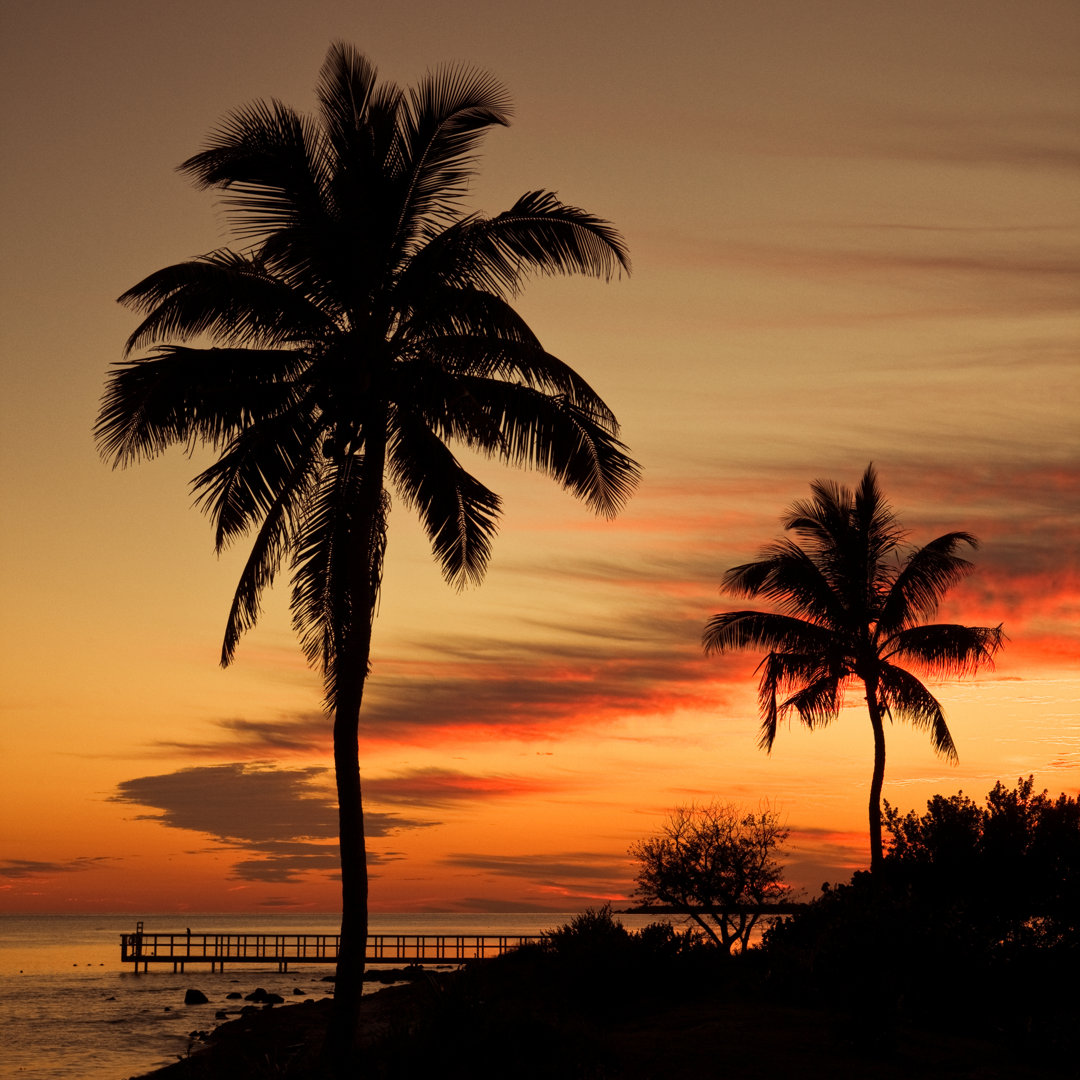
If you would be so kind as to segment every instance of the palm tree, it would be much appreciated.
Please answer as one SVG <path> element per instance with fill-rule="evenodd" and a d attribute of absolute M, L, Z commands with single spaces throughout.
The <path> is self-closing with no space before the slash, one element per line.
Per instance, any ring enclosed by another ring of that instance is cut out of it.
<path fill-rule="evenodd" d="M 581 273 L 605 279 L 630 268 L 625 244 L 613 226 L 542 191 L 527 192 L 506 212 L 487 217 L 461 210 L 480 140 L 489 127 L 508 123 L 509 103 L 500 83 L 480 71 L 452 67 L 436 70 L 410 91 L 376 79 L 375 67 L 354 48 L 336 43 L 320 71 L 317 114 L 305 116 L 276 101 L 253 103 L 227 116 L 203 150 L 179 166 L 201 188 L 221 188 L 240 249 L 218 251 L 154 272 L 119 298 L 144 316 L 109 377 L 95 433 L 103 455 L 121 467 L 175 446 L 207 445 L 217 460 L 192 480 L 197 503 L 212 519 L 218 551 L 250 532 L 255 536 L 227 618 L 221 662 L 232 662 L 239 638 L 258 618 L 262 594 L 286 563 L 292 572 L 292 619 L 307 658 L 322 670 L 333 738 L 339 811 L 343 914 L 332 1040 L 340 1060 L 355 1032 L 367 934 L 367 875 L 358 751 L 358 727 L 386 542 L 390 488 L 419 515 L 447 581 L 460 586 L 483 578 L 500 512 L 500 499 L 458 461 L 448 443 L 549 474 L 599 514 L 614 515 L 635 486 L 640 471 L 619 440 L 615 415 L 583 379 L 544 348 L 510 303 L 529 274 Z"/>
<path fill-rule="evenodd" d="M 839 716 L 845 688 L 853 679 L 862 682 L 874 738 L 874 764 L 869 803 L 871 869 L 879 869 L 882 859 L 880 799 L 885 767 L 884 717 L 899 718 L 929 732 L 934 750 L 955 764 L 958 756 L 940 704 L 910 669 L 930 677 L 973 674 L 980 666 L 992 666 L 992 657 L 1005 641 L 1002 628 L 929 623 L 947 589 L 972 570 L 972 564 L 956 553 L 962 546 L 977 547 L 976 538 L 965 532 L 946 533 L 921 548 L 905 550 L 905 534 L 879 489 L 874 468 L 868 465 L 857 491 L 826 480 L 811 484 L 812 499 L 793 503 L 782 522 L 801 542 L 781 539 L 764 548 L 757 560 L 727 570 L 721 587 L 729 594 L 772 601 L 779 611 L 729 611 L 710 618 L 702 639 L 707 654 L 740 649 L 768 649 L 760 665 L 759 706 L 762 718 L 760 745 L 771 752 L 779 721 L 793 709 L 810 729 L 826 725 Z"/>

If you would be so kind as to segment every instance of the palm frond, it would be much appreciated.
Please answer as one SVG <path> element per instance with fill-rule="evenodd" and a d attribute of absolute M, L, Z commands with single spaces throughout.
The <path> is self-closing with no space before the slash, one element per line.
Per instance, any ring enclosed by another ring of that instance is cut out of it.
<path fill-rule="evenodd" d="M 894 511 L 885 498 L 878 481 L 875 468 L 871 462 L 867 467 L 854 496 L 852 508 L 852 521 L 854 532 L 861 537 L 861 545 L 865 545 L 865 559 L 868 567 L 875 569 L 883 568 L 885 559 L 903 539 L 905 531 L 897 522 Z M 876 581 L 879 576 L 872 571 L 868 576 Z"/>
<path fill-rule="evenodd" d="M 335 332 L 335 323 L 304 295 L 269 274 L 257 259 L 227 251 L 217 251 L 155 272 L 122 294 L 118 302 L 148 313 L 125 344 L 125 355 L 142 346 L 172 338 L 187 339 L 205 334 L 223 345 L 258 347 L 283 347 L 319 339 Z"/>
<path fill-rule="evenodd" d="M 401 410 L 397 410 L 392 420 L 393 434 L 388 456 L 390 474 L 397 489 L 409 505 L 417 510 L 446 580 L 460 586 L 481 581 L 490 558 L 492 541 L 497 530 L 501 502 L 498 496 L 465 470 L 446 446 L 426 425 Z"/>
<path fill-rule="evenodd" d="M 539 339 L 521 316 L 502 296 L 468 285 L 448 285 L 442 279 L 441 268 L 432 266 L 420 256 L 412 260 L 396 286 L 393 295 L 395 305 L 400 308 L 403 316 L 392 338 L 399 353 L 422 346 L 424 342 L 447 334 L 518 343 L 540 349 Z"/>
<path fill-rule="evenodd" d="M 159 346 L 151 356 L 114 365 L 106 386 L 94 432 L 99 451 L 117 467 L 158 454 L 170 446 L 201 442 L 218 447 L 244 427 L 287 410 L 296 400 L 292 381 L 305 362 L 304 355 L 290 350 L 234 349 L 200 349 L 177 346 Z"/>
<path fill-rule="evenodd" d="M 633 492 L 640 477 L 640 467 L 626 452 L 626 447 L 605 425 L 563 396 L 551 397 L 527 387 L 490 379 L 471 378 L 462 381 L 472 400 L 490 421 L 499 438 L 476 444 L 477 448 L 496 455 L 512 465 L 535 468 L 552 477 L 599 514 L 613 517 Z M 452 428 L 445 433 L 453 438 L 469 434 Z"/>
<path fill-rule="evenodd" d="M 766 547 L 755 561 L 731 568 L 723 576 L 721 590 L 729 595 L 768 599 L 780 605 L 785 612 L 838 628 L 843 624 L 845 617 L 842 601 L 816 561 L 798 545 L 781 539 Z"/>
<path fill-rule="evenodd" d="M 781 519 L 784 529 L 794 533 L 820 550 L 827 551 L 840 539 L 849 528 L 851 509 L 854 497 L 850 488 L 833 481 L 819 479 L 811 483 L 811 499 L 794 501 Z"/>
<path fill-rule="evenodd" d="M 474 218 L 469 225 L 469 237 L 475 262 L 474 279 L 485 287 L 509 295 L 517 295 L 527 275 L 536 272 L 546 275 L 578 274 L 608 280 L 619 273 L 632 271 L 629 256 L 621 234 L 607 221 L 578 208 L 561 202 L 554 193 L 538 190 L 523 194 L 509 210 L 490 218 Z"/>
<path fill-rule="evenodd" d="M 418 402 L 438 398 L 441 410 L 467 396 L 473 400 L 483 400 L 490 382 L 497 382 L 526 387 L 551 398 L 564 398 L 594 422 L 614 434 L 618 432 L 618 422 L 613 412 L 589 384 L 568 365 L 533 343 L 489 338 L 463 333 L 428 338 L 415 347 L 416 358 L 395 368 L 395 385 L 416 390 L 412 395 Z"/>
<path fill-rule="evenodd" d="M 367 128 L 369 106 L 380 93 L 375 65 L 351 44 L 336 41 L 331 46 L 321 69 L 316 87 L 323 129 L 336 152 L 336 164 L 339 169 L 370 161 L 372 156 L 371 135 Z M 395 96 L 396 87 L 388 83 L 383 86 L 381 95 Z"/>
<path fill-rule="evenodd" d="M 903 629 L 885 643 L 886 655 L 914 664 L 928 675 L 939 677 L 954 675 L 962 676 L 974 673 L 981 668 L 994 668 L 993 657 L 1006 640 L 1002 627 L 972 627 L 956 624 L 927 624 Z"/>
<path fill-rule="evenodd" d="M 916 729 L 928 731 L 935 751 L 954 764 L 958 761 L 958 755 L 940 703 L 915 676 L 903 669 L 883 661 L 878 667 L 878 692 L 883 704 L 890 714 L 912 724 Z"/>
<path fill-rule="evenodd" d="M 268 418 L 240 430 L 220 457 L 193 480 L 192 487 L 196 506 L 208 514 L 215 527 L 215 547 L 219 553 L 232 541 L 256 525 L 292 487 L 306 487 L 307 481 L 320 458 L 318 430 L 307 417 L 290 413 Z"/>
<path fill-rule="evenodd" d="M 237 585 L 227 618 L 221 654 L 221 666 L 226 667 L 233 661 L 240 637 L 256 624 L 261 610 L 261 599 L 263 592 L 272 586 L 282 561 L 292 546 L 296 523 L 303 515 L 303 505 L 307 497 L 305 485 L 298 483 L 282 484 L 277 497 L 267 509 L 257 532 Z"/>
<path fill-rule="evenodd" d="M 843 689 L 845 680 L 834 673 L 819 668 L 816 676 L 806 680 L 806 667 L 805 663 L 789 675 L 789 680 L 803 683 L 779 707 L 778 712 L 781 717 L 790 710 L 795 710 L 806 727 L 812 730 L 825 726 L 837 718 L 843 705 Z"/>
<path fill-rule="evenodd" d="M 769 753 L 775 740 L 778 724 L 787 712 L 801 704 L 806 711 L 805 715 L 800 710 L 800 718 L 810 727 L 827 723 L 836 714 L 830 714 L 827 707 L 829 698 L 823 687 L 833 685 L 832 700 L 838 701 L 840 679 L 823 664 L 820 655 L 775 650 L 769 652 L 757 667 L 760 674 L 758 692 L 759 713 L 762 719 L 759 746 Z M 805 700 L 800 700 L 799 694 L 804 691 L 808 692 Z"/>
<path fill-rule="evenodd" d="M 933 617 L 945 592 L 974 569 L 972 563 L 956 554 L 957 548 L 964 544 L 974 549 L 979 545 L 976 538 L 967 532 L 952 532 L 939 537 L 912 553 L 893 583 L 883 603 L 879 618 L 879 634 L 889 636 L 903 628 Z"/>
<path fill-rule="evenodd" d="M 296 535 L 292 557 L 292 621 L 306 658 L 328 677 L 339 645 L 338 637 L 349 623 L 347 579 L 349 555 L 354 538 L 350 529 L 361 504 L 361 471 L 358 459 L 348 456 L 328 463 L 308 501 L 302 527 Z"/>
<path fill-rule="evenodd" d="M 788 651 L 804 655 L 823 654 L 833 646 L 833 634 L 829 629 L 789 615 L 756 611 L 734 611 L 714 615 L 707 621 L 702 641 L 706 653 L 722 653 L 747 649 L 765 649 L 771 652 Z"/>
<path fill-rule="evenodd" d="M 217 187 L 229 192 L 222 202 L 229 208 L 233 234 L 242 240 L 262 240 L 279 230 L 324 225 L 330 215 L 326 199 L 325 153 L 320 149 L 321 131 L 313 120 L 276 101 L 256 101 L 229 114 L 211 137 L 208 148 L 183 162 L 178 168 L 202 188 Z"/>
<path fill-rule="evenodd" d="M 469 67 L 446 66 L 436 69 L 409 92 L 399 116 L 396 158 L 386 164 L 402 179 L 395 232 L 397 250 L 407 250 L 424 221 L 449 221 L 466 190 L 479 144 L 488 127 L 509 124 L 511 104 L 503 86 L 492 75 Z"/>

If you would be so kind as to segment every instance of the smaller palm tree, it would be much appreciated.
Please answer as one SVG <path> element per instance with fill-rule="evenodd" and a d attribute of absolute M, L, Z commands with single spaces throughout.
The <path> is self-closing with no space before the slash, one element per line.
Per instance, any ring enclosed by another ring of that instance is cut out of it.
<path fill-rule="evenodd" d="M 771 601 L 778 611 L 729 611 L 710 618 L 702 639 L 707 654 L 743 649 L 768 650 L 760 665 L 759 704 L 762 720 L 760 746 L 771 752 L 779 721 L 793 710 L 810 730 L 825 725 L 838 717 L 846 687 L 853 681 L 862 682 L 874 737 L 874 764 L 869 803 L 871 870 L 879 869 L 882 859 L 880 800 L 885 768 L 884 718 L 899 718 L 929 732 L 934 750 L 954 763 L 959 759 L 940 704 L 912 670 L 925 676 L 967 675 L 993 663 L 992 658 L 1005 640 L 1002 628 L 929 623 L 947 590 L 974 568 L 956 552 L 963 547 L 977 548 L 976 538 L 965 532 L 946 533 L 923 547 L 905 550 L 905 533 L 879 489 L 872 463 L 855 491 L 830 481 L 815 481 L 810 501 L 796 501 L 781 521 L 800 541 L 781 539 L 766 547 L 755 561 L 729 569 L 721 587 L 732 595 Z"/>

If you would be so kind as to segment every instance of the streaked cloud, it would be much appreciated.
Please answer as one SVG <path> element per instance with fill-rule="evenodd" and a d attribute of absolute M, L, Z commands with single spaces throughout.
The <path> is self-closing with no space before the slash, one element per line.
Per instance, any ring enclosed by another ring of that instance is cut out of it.
<path fill-rule="evenodd" d="M 432 767 L 406 770 L 393 776 L 366 780 L 364 787 L 367 798 L 377 804 L 397 804 L 417 807 L 446 808 L 460 803 L 512 797 L 530 797 L 562 790 L 562 785 L 551 781 L 510 775 L 496 775 L 480 776 L 453 770 Z"/>
<path fill-rule="evenodd" d="M 442 861 L 445 866 L 478 874 L 511 879 L 518 894 L 533 894 L 540 899 L 553 894 L 561 897 L 564 904 L 571 896 L 577 901 L 628 897 L 633 887 L 633 864 L 626 855 L 600 851 L 589 851 L 507 856 L 463 852 L 447 854 Z"/>
<path fill-rule="evenodd" d="M 507 566 L 503 572 L 538 585 L 556 580 L 566 596 L 586 587 L 602 590 L 610 606 L 587 621 L 553 603 L 545 613 L 521 616 L 513 640 L 467 632 L 433 633 L 414 649 L 378 649 L 361 716 L 361 736 L 369 747 L 453 738 L 562 738 L 630 716 L 673 715 L 683 709 L 713 712 L 754 686 L 754 656 L 704 657 L 699 638 L 707 617 L 734 605 L 717 591 L 725 567 L 750 559 L 781 532 L 779 514 L 820 475 L 854 484 L 866 462 L 849 469 L 767 470 L 756 485 L 745 477 L 681 485 L 658 486 L 639 509 L 627 524 L 635 557 L 585 557 Z M 1080 463 L 924 462 L 916 448 L 905 461 L 886 461 L 878 467 L 884 486 L 916 546 L 955 528 L 975 532 L 983 543 L 970 556 L 976 571 L 945 598 L 941 619 L 990 626 L 1003 621 L 1010 640 L 1005 654 L 1038 663 L 1060 663 L 1080 640 L 1080 554 L 1066 539 L 1080 530 Z M 168 743 L 168 747 L 198 757 L 329 756 L 329 725 L 323 712 L 265 719 L 227 718 L 219 722 L 221 739 L 199 744 Z M 483 778 L 430 769 L 364 779 L 370 798 L 399 805 L 442 806 L 525 791 L 528 780 L 510 775 Z M 309 800 L 320 773 L 293 776 Z M 257 778 L 273 801 L 285 776 Z M 318 816 L 319 804 L 300 801 L 301 812 Z M 704 508 L 713 501 L 725 510 L 712 519 Z M 317 835 L 332 836 L 325 811 Z M 742 503 L 748 507 L 733 518 L 731 508 Z"/>
<path fill-rule="evenodd" d="M 57 874 L 78 873 L 101 868 L 116 860 L 111 857 L 99 856 L 95 857 L 80 857 L 67 861 L 55 861 L 16 859 L 0 859 L 0 878 L 21 879 L 53 876 Z"/>

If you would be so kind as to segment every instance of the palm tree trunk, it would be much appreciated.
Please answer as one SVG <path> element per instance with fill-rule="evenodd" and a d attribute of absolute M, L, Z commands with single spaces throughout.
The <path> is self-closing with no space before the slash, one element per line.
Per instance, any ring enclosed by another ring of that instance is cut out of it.
<path fill-rule="evenodd" d="M 368 933 L 368 880 L 358 745 L 358 728 L 366 661 L 361 665 L 356 657 L 358 677 L 340 690 L 336 700 L 333 742 L 339 813 L 339 841 L 342 893 L 342 912 L 333 1006 L 324 1055 L 334 1076 L 356 1075 L 354 1060 L 357 1039 Z"/>
<path fill-rule="evenodd" d="M 871 872 L 880 871 L 883 861 L 881 819 L 881 811 L 880 807 L 885 767 L 885 742 L 881 709 L 878 701 L 877 684 L 875 680 L 865 681 L 866 691 L 866 700 L 874 736 L 874 765 L 869 802 L 869 821 Z"/>
<path fill-rule="evenodd" d="M 338 652 L 334 659 L 334 758 L 339 810 L 339 842 L 342 888 L 342 917 L 333 1007 L 323 1058 L 335 1077 L 359 1077 L 358 1039 L 368 932 L 368 877 L 358 745 L 359 718 L 369 664 L 374 615 L 380 586 L 385 529 L 383 495 L 385 439 L 367 438 L 363 459 L 359 506 L 350 524 L 350 555 L 339 627 Z M 367 432 L 386 431 L 385 411 L 366 427 Z"/>

